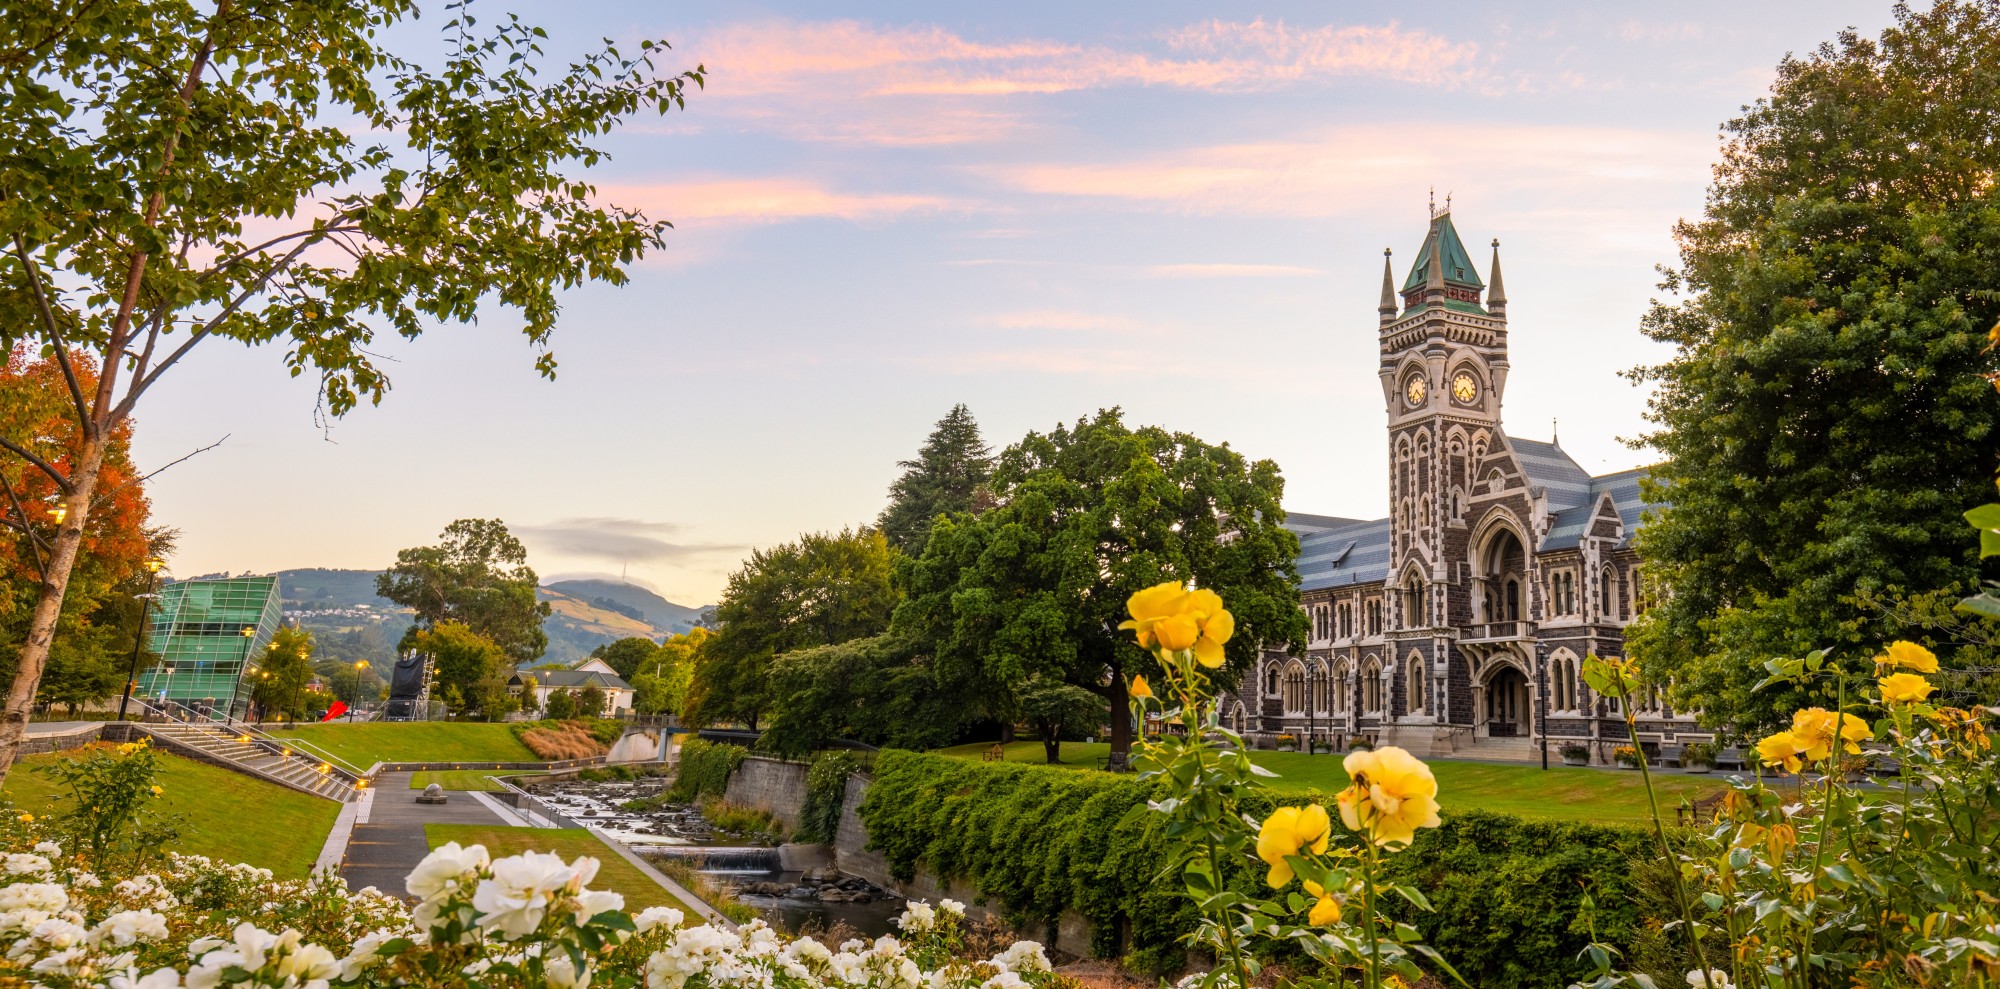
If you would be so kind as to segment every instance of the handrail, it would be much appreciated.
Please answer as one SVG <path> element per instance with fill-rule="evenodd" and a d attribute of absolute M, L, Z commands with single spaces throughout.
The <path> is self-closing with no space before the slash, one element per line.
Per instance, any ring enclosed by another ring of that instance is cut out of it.
<path fill-rule="evenodd" d="M 219 725 L 242 736 L 254 738 L 283 749 L 300 750 L 318 759 L 332 770 L 346 777 L 350 786 L 369 777 L 366 772 L 358 769 L 340 758 L 300 739 L 273 735 L 248 722 L 241 722 L 229 717 L 217 718 L 211 715 L 205 715 L 177 701 L 166 701 L 165 706 L 134 697 L 135 701 L 144 709 L 157 714 L 171 722 L 196 727 L 214 727 Z M 177 717 L 171 708 L 177 708 L 195 717 Z"/>

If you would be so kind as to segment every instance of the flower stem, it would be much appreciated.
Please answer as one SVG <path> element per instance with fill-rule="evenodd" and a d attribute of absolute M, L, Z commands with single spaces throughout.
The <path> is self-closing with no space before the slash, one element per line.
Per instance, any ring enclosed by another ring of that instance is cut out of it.
<path fill-rule="evenodd" d="M 1671 874 L 1676 904 L 1694 956 L 1701 972 L 1705 989 L 1721 989 L 1714 985 L 1700 937 L 1693 920 L 1692 911 L 1677 858 L 1665 833 L 1657 798 L 1650 776 L 1650 770 L 1636 730 L 1636 714 L 1630 701 L 1628 689 L 1628 696 L 1624 705 L 1626 726 L 1633 749 L 1638 753 L 1638 762 L 1649 805 L 1654 830 L 1663 860 L 1672 868 Z"/>
<path fill-rule="evenodd" d="M 1376 930 L 1375 864 L 1376 858 L 1376 848 L 1371 830 L 1364 837 L 1363 867 L 1364 871 L 1363 902 L 1364 933 L 1367 940 L 1366 978 L 1365 989 L 1380 989 L 1379 954 L 1379 943 Z"/>

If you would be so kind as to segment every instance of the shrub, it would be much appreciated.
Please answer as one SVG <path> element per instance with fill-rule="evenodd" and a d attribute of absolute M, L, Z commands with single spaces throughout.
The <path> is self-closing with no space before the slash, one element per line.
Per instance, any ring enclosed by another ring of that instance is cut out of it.
<path fill-rule="evenodd" d="M 735 835 L 759 840 L 766 844 L 778 844 L 784 842 L 786 829 L 773 813 L 762 808 L 746 807 L 730 804 L 720 797 L 706 797 L 700 803 L 701 816 L 719 830 Z"/>
<path fill-rule="evenodd" d="M 1636 747 L 1629 745 L 1615 747 L 1613 754 L 1614 761 L 1620 765 L 1635 768 L 1639 767 L 1644 761 L 1640 752 Z"/>
<path fill-rule="evenodd" d="M 669 799 L 681 803 L 693 803 L 705 796 L 721 797 L 725 793 L 729 777 L 748 752 L 743 747 L 724 743 L 715 743 L 693 736 L 682 743 L 675 782 L 668 792 Z"/>
<path fill-rule="evenodd" d="M 173 821 L 147 809 L 147 805 L 164 793 L 157 781 L 159 768 L 156 751 L 144 740 L 117 745 L 99 744 L 88 746 L 83 757 L 60 760 L 33 770 L 68 791 L 70 806 L 52 819 L 63 840 L 83 853 L 93 868 L 115 872 L 140 866 L 179 835 Z"/>
<path fill-rule="evenodd" d="M 1559 746 L 1559 755 L 1565 759 L 1572 759 L 1589 760 L 1591 752 L 1588 746 L 1582 742 L 1566 741 Z"/>
<path fill-rule="evenodd" d="M 1365 737 L 1357 737 L 1349 741 L 1348 747 L 1349 751 L 1359 752 L 1366 751 L 1372 751 L 1375 747 L 1373 741 Z"/>
<path fill-rule="evenodd" d="M 832 843 L 837 835 L 848 777 L 859 768 L 860 762 L 853 752 L 845 750 L 832 750 L 817 755 L 808 771 L 800 824 L 794 836 L 795 841 L 806 843 Z"/>
<path fill-rule="evenodd" d="M 576 698 L 572 692 L 567 690 L 558 690 L 550 694 L 545 705 L 545 713 L 548 719 L 560 721 L 573 718 L 577 712 Z"/>
<path fill-rule="evenodd" d="M 1693 742 L 1684 746 L 1680 759 L 1682 765 L 1713 765 L 1718 748 L 1713 743 Z"/>
<path fill-rule="evenodd" d="M 624 724 L 616 719 L 592 718 L 575 718 L 560 720 L 551 718 L 538 721 L 514 723 L 510 729 L 531 751 L 544 760 L 584 759 L 604 755 L 624 732 Z"/>
<path fill-rule="evenodd" d="M 1126 775 L 1020 764 L 991 763 L 891 750 L 881 752 L 862 808 L 871 850 L 882 852 L 897 878 L 908 881 L 920 866 L 941 877 L 967 880 L 1016 924 L 1051 931 L 1065 909 L 1077 912 L 1091 924 L 1093 952 L 1105 958 L 1129 951 L 1128 963 L 1154 974 L 1172 971 L 1185 956 L 1178 943 L 1198 922 L 1172 862 L 1159 815 L 1143 811 L 1165 791 Z M 1427 912 L 1391 902 L 1390 915 L 1413 926 L 1474 985 L 1492 989 L 1563 986 L 1590 971 L 1576 956 L 1590 943 L 1593 923 L 1599 940 L 1644 957 L 1637 947 L 1667 909 L 1634 884 L 1632 873 L 1645 834 L 1629 828 L 1529 821 L 1498 814 L 1449 811 L 1449 791 L 1444 826 L 1420 831 L 1411 849 L 1388 860 L 1386 881 L 1417 887 L 1437 909 Z M 1274 800 L 1260 794 L 1246 801 L 1242 811 L 1262 819 L 1276 804 L 1326 803 L 1331 795 L 1287 792 Z M 1262 869 L 1230 868 L 1226 884 L 1245 893 L 1262 889 Z M 1586 894 L 1598 905 L 1595 914 L 1583 910 Z"/>

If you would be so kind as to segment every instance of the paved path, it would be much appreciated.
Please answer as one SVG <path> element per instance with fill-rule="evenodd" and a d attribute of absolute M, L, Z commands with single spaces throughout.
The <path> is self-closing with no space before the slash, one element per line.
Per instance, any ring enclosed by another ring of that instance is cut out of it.
<path fill-rule="evenodd" d="M 404 879 L 430 851 L 423 825 L 430 823 L 473 824 L 489 825 L 513 824 L 471 793 L 451 791 L 447 805 L 427 805 L 414 802 L 421 791 L 410 789 L 411 772 L 381 773 L 373 784 L 375 795 L 366 821 L 355 823 L 341 874 L 352 890 L 372 886 L 397 896 L 405 895 Z"/>

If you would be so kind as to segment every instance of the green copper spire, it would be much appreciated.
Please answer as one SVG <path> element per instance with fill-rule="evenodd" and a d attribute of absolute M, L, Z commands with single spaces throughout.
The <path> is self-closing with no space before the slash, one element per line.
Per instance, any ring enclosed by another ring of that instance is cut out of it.
<path fill-rule="evenodd" d="M 1478 290 L 1484 287 L 1447 211 L 1434 217 L 1424 248 L 1419 252 L 1417 261 L 1410 271 L 1401 290 L 1406 293 L 1422 289 L 1428 278 L 1428 267 L 1431 254 L 1429 239 L 1433 236 L 1437 238 L 1437 253 L 1442 257 L 1442 271 L 1446 285 Z"/>

